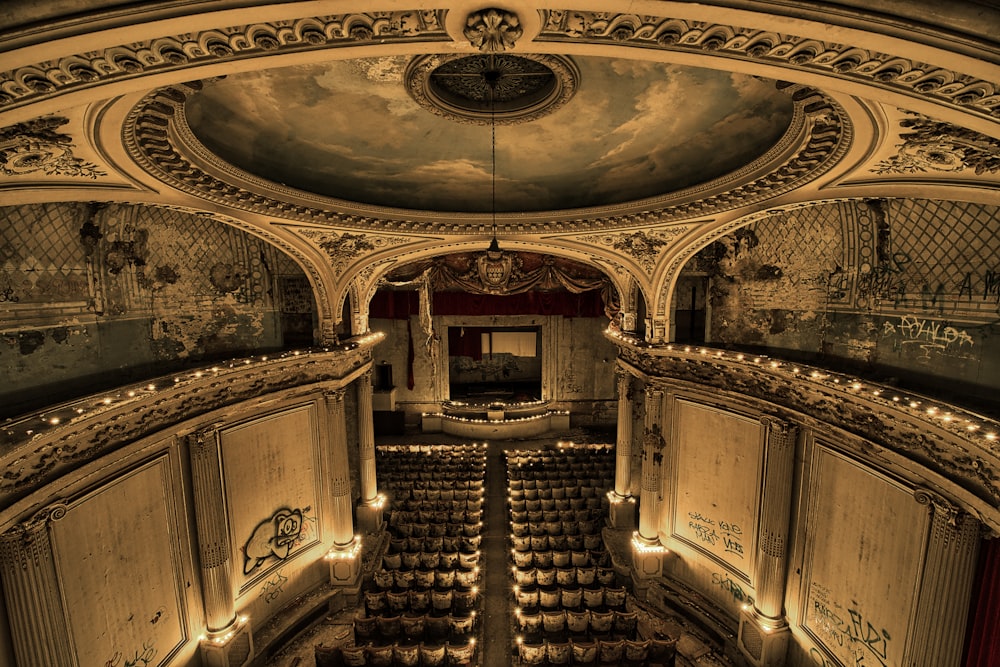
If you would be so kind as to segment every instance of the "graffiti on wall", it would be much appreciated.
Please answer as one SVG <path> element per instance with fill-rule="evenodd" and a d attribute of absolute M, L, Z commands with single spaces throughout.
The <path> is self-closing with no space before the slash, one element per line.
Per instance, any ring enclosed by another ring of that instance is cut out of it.
<path fill-rule="evenodd" d="M 269 517 L 258 524 L 244 545 L 244 574 L 249 575 L 270 559 L 286 560 L 297 545 L 302 544 L 308 536 L 305 527 L 308 521 L 304 516 L 311 508 L 292 509 L 284 507 L 277 510 Z"/>
<path fill-rule="evenodd" d="M 104 667 L 145 667 L 152 664 L 157 652 L 151 639 L 143 642 L 141 649 L 137 649 L 133 651 L 130 657 L 125 654 L 116 651 L 112 657 L 106 661 Z"/>
<path fill-rule="evenodd" d="M 721 520 L 716 520 L 705 516 L 699 512 L 688 512 L 690 520 L 688 525 L 694 532 L 698 540 L 713 546 L 720 543 L 726 552 L 744 558 L 743 532 L 741 527 L 738 523 Z"/>
<path fill-rule="evenodd" d="M 717 586 L 731 595 L 733 600 L 741 605 L 746 605 L 753 606 L 754 602 L 754 598 L 743 590 L 740 584 L 730 578 L 728 574 L 715 572 L 712 575 L 712 585 Z"/>
<path fill-rule="evenodd" d="M 892 637 L 886 628 L 880 626 L 862 612 L 854 600 L 846 609 L 833 599 L 828 588 L 813 581 L 810 587 L 810 595 L 807 616 L 808 627 L 816 632 L 827 648 L 839 658 L 852 667 L 885 667 L 889 648 Z M 817 650 L 813 657 L 823 657 Z"/>
<path fill-rule="evenodd" d="M 287 577 L 283 575 L 282 571 L 278 569 L 262 586 L 258 598 L 263 599 L 265 604 L 269 604 L 280 597 L 284 592 L 283 586 L 288 581 Z"/>
<path fill-rule="evenodd" d="M 950 325 L 946 322 L 922 318 L 915 315 L 903 315 L 896 319 L 888 319 L 883 322 L 882 335 L 895 341 L 902 347 L 919 347 L 925 356 L 929 356 L 931 352 L 942 353 L 957 353 L 974 346 L 974 341 L 967 331 Z"/>

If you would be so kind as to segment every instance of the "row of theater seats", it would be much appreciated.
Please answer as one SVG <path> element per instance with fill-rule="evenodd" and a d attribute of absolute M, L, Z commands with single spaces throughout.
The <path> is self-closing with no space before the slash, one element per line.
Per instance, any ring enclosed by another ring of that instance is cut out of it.
<path fill-rule="evenodd" d="M 577 585 L 563 586 L 556 585 L 546 586 L 514 586 L 514 597 L 516 608 L 524 611 L 540 608 L 544 610 L 561 609 L 577 611 L 584 608 L 597 611 L 616 610 L 624 610 L 628 594 L 624 587 L 581 587 Z"/>
<path fill-rule="evenodd" d="M 473 611 L 462 615 L 442 615 L 409 613 L 390 616 L 356 617 L 354 623 L 356 644 L 376 644 L 397 643 L 405 641 L 438 644 L 446 642 L 467 643 L 474 638 L 476 615 Z"/>
<path fill-rule="evenodd" d="M 431 612 L 441 614 L 451 613 L 466 614 L 475 610 L 479 601 L 479 587 L 474 585 L 469 588 L 447 589 L 414 589 L 406 591 L 364 591 L 364 609 L 367 616 L 396 615 L 407 612 L 422 613 Z"/>
<path fill-rule="evenodd" d="M 521 665 L 589 665 L 643 667 L 673 667 L 675 658 L 676 648 L 676 640 L 656 639 L 630 640 L 626 639 L 598 639 L 592 640 L 572 639 L 568 641 L 521 642 L 518 648 Z"/>
<path fill-rule="evenodd" d="M 590 587 L 596 583 L 601 586 L 611 586 L 617 581 L 617 575 L 614 569 L 610 567 L 598 567 L 593 565 L 594 562 L 603 561 L 608 552 L 597 552 L 597 557 L 592 556 L 595 552 L 573 552 L 573 554 L 584 554 L 577 558 L 572 558 L 568 566 L 554 567 L 519 567 L 515 565 L 512 569 L 515 585 L 524 587 L 533 585 L 548 586 L 556 585 L 568 587 L 574 584 Z"/>
<path fill-rule="evenodd" d="M 478 607 L 482 606 L 479 593 L 485 449 L 474 445 L 398 446 L 378 447 L 376 463 L 383 491 L 388 497 L 388 544 L 362 595 L 363 603 L 354 617 L 354 647 L 340 647 L 344 665 L 474 665 Z"/>
<path fill-rule="evenodd" d="M 564 640 L 569 637 L 611 639 L 635 639 L 637 631 L 638 615 L 636 611 L 604 611 L 588 610 L 576 611 L 560 609 L 527 611 L 522 609 L 515 614 L 518 629 L 525 641 L 537 641 L 544 637 L 550 640 Z"/>
<path fill-rule="evenodd" d="M 336 647 L 316 646 L 316 667 L 440 667 L 473 664 L 475 653 L 475 641 L 465 641 L 438 643 L 412 642 L 395 642 L 381 645 L 377 644 Z"/>

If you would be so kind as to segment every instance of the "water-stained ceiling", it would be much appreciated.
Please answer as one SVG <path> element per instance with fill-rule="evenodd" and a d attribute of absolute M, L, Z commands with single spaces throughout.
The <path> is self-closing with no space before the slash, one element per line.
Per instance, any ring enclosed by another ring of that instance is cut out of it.
<path fill-rule="evenodd" d="M 367 205 L 449 212 L 485 212 L 491 209 L 491 128 L 486 115 L 477 123 L 461 122 L 421 105 L 408 90 L 406 71 L 411 59 L 402 56 L 345 60 L 242 73 L 215 81 L 187 100 L 184 113 L 195 135 L 214 155 L 256 176 L 309 192 Z M 622 58 L 574 57 L 570 96 L 560 106 L 527 122 L 509 123 L 499 113 L 496 125 L 496 206 L 502 212 L 558 210 L 616 204 L 667 194 L 723 176 L 764 155 L 787 131 L 794 110 L 791 99 L 777 90 L 773 82 L 736 73 Z"/>

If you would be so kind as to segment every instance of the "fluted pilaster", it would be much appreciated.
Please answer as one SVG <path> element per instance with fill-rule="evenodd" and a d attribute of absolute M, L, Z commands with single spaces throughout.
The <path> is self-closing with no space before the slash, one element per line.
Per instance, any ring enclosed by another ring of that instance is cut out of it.
<path fill-rule="evenodd" d="M 756 614 L 778 624 L 783 624 L 783 604 L 785 592 L 787 553 L 796 429 L 787 423 L 771 417 L 765 417 L 760 420 L 764 428 L 764 449 L 765 455 L 759 525 L 754 573 L 754 584 L 756 592 L 754 607 Z"/>
<path fill-rule="evenodd" d="M 48 507 L 38 512 L 29 519 L 0 535 L 0 573 L 17 664 L 27 666 L 68 667 L 74 664 L 65 617 L 62 607 L 48 524 L 64 516 L 67 507 L 61 504 Z"/>
<path fill-rule="evenodd" d="M 232 561 L 230 549 L 227 513 L 222 481 L 220 450 L 217 431 L 214 427 L 197 431 L 187 437 L 191 470 L 194 503 L 206 625 L 209 632 L 217 632 L 232 626 L 235 620 L 234 593 L 232 579 Z"/>
<path fill-rule="evenodd" d="M 360 478 L 361 482 L 361 502 L 367 504 L 372 503 L 378 495 L 376 472 L 374 438 L 372 370 L 369 369 L 356 380 L 358 404 L 358 421 Z"/>
<path fill-rule="evenodd" d="M 909 667 L 932 665 L 936 667 L 959 667 L 961 661 L 976 561 L 980 544 L 982 524 L 972 516 L 960 510 L 949 501 L 933 492 L 919 488 L 915 493 L 916 502 L 927 505 L 931 516 L 931 526 L 920 585 L 916 616 L 905 652 L 903 664 Z"/>
<path fill-rule="evenodd" d="M 354 532 L 350 491 L 351 487 L 350 482 L 346 419 L 344 402 L 345 390 L 335 390 L 324 394 L 329 416 L 330 430 L 330 445 L 332 464 L 331 469 L 332 519 L 331 524 L 333 532 L 334 544 L 342 546 L 353 542 Z"/>
<path fill-rule="evenodd" d="M 616 369 L 618 397 L 617 432 L 616 443 L 616 465 L 614 493 L 623 498 L 630 496 L 631 484 L 631 463 L 633 428 L 632 419 L 633 399 L 631 387 L 632 375 L 620 367 Z"/>
<path fill-rule="evenodd" d="M 639 537 L 646 542 L 658 542 L 659 513 L 661 502 L 660 495 L 662 463 L 665 444 L 663 423 L 661 423 L 664 397 L 663 391 L 654 387 L 646 387 L 644 433 L 641 475 L 641 492 L 639 510 Z"/>

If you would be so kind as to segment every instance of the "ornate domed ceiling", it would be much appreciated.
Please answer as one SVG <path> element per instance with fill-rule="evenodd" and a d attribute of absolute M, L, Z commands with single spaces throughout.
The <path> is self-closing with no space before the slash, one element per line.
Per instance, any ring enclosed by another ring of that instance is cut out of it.
<path fill-rule="evenodd" d="M 353 59 L 243 73 L 210 83 L 186 101 L 185 116 L 197 139 L 219 158 L 253 175 L 307 192 L 367 205 L 434 211 L 482 213 L 491 210 L 491 138 L 488 106 L 475 99 L 475 86 L 464 103 L 453 104 L 455 90 L 433 83 L 449 73 L 478 66 L 441 56 L 416 62 L 407 57 Z M 794 103 L 769 81 L 734 73 L 635 60 L 586 57 L 557 60 L 543 56 L 525 56 L 511 67 L 549 78 L 541 82 L 507 80 L 512 87 L 496 106 L 496 199 L 498 212 L 561 210 L 617 204 L 663 195 L 719 178 L 763 156 L 789 130 Z"/>

